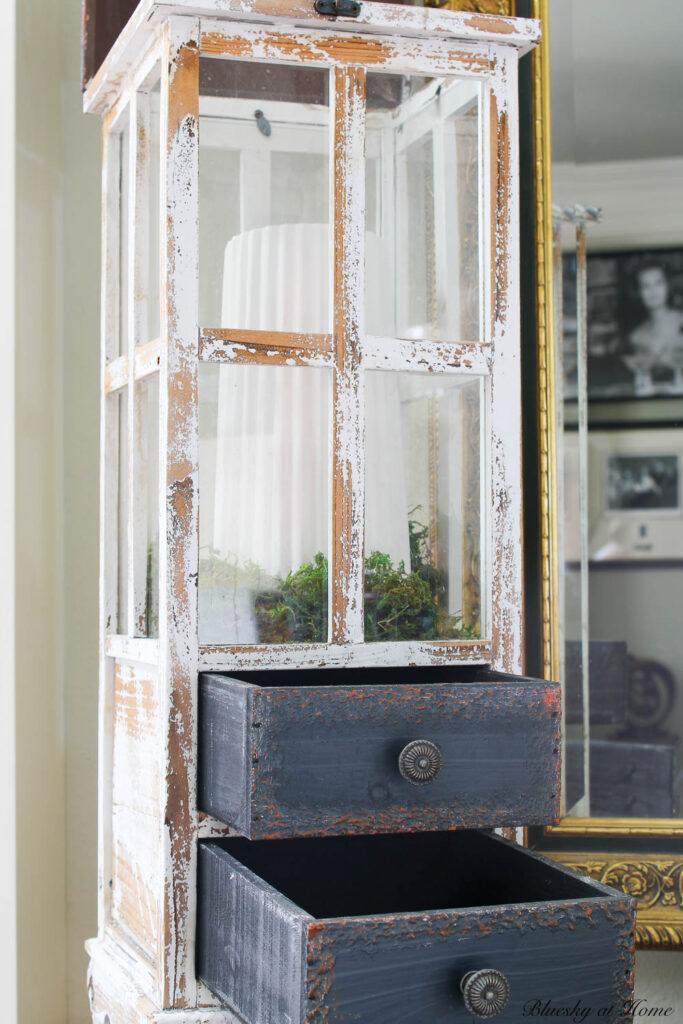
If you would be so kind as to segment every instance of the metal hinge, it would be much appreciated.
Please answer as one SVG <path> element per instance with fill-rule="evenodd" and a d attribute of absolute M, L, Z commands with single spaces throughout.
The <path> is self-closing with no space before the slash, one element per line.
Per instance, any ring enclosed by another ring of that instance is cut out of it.
<path fill-rule="evenodd" d="M 356 0 L 315 0 L 315 10 L 322 15 L 335 17 L 339 16 L 352 17 L 357 17 L 361 9 L 361 3 Z"/>

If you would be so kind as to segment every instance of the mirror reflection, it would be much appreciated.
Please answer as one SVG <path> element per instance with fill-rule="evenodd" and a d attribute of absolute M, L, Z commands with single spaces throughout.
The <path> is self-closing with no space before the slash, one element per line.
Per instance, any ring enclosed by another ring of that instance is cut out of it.
<path fill-rule="evenodd" d="M 566 815 L 606 818 L 677 818 L 683 808 L 683 632 L 680 623 L 683 594 L 683 208 L 683 121 L 679 96 L 683 79 L 674 24 L 675 4 L 658 3 L 658 19 L 646 20 L 632 2 L 575 0 L 570 4 L 550 4 L 551 85 L 558 399 L 562 414 L 558 450 L 564 519 L 560 530 L 564 565 L 562 604 L 566 748 L 564 790 Z M 658 62 L 648 61 L 646 76 L 634 72 L 643 52 L 659 54 Z"/>

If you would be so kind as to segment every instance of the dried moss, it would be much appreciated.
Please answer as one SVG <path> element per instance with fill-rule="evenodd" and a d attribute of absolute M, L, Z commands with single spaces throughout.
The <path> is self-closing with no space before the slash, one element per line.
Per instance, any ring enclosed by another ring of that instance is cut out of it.
<path fill-rule="evenodd" d="M 464 624 L 461 613 L 449 614 L 446 608 L 448 586 L 445 572 L 433 565 L 429 552 L 428 528 L 414 518 L 419 506 L 409 512 L 410 569 L 401 561 L 395 566 L 389 554 L 374 550 L 365 559 L 364 627 L 366 641 L 401 641 L 410 640 L 469 639 L 478 637 L 473 628 Z M 202 588 L 226 588 L 247 587 L 256 592 L 253 602 L 259 642 L 273 644 L 300 643 L 326 643 L 328 630 L 328 561 L 323 553 L 318 552 L 312 562 L 305 563 L 282 579 L 260 589 L 266 577 L 254 562 L 240 566 L 221 558 L 215 550 L 209 549 L 208 555 L 200 560 L 200 576 Z"/>

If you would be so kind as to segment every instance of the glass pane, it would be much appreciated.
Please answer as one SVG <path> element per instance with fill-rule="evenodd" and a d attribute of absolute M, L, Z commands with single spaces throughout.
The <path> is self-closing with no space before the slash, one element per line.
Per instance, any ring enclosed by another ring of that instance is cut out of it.
<path fill-rule="evenodd" d="M 128 387 L 112 396 L 117 407 L 118 469 L 117 494 L 118 543 L 117 548 L 117 633 L 124 635 L 128 635 L 128 459 Z"/>
<path fill-rule="evenodd" d="M 136 627 L 138 635 L 154 637 L 158 636 L 158 610 L 159 588 L 158 571 L 159 505 L 158 501 L 159 469 L 159 377 L 155 374 L 138 381 L 135 386 L 136 402 L 136 436 L 134 487 L 136 527 L 135 537 L 136 551 L 135 561 Z"/>
<path fill-rule="evenodd" d="M 365 637 L 368 641 L 473 639 L 485 635 L 486 554 L 483 545 L 484 532 L 483 495 L 487 477 L 483 469 L 484 384 L 476 377 L 371 371 L 366 376 L 366 430 Z"/>
<path fill-rule="evenodd" d="M 159 338 L 160 330 L 159 291 L 160 277 L 159 227 L 160 217 L 160 85 L 158 81 L 148 95 L 149 110 L 148 157 L 146 168 L 146 178 L 148 225 L 145 316 L 142 320 L 142 337 L 138 340 L 142 343 Z"/>
<path fill-rule="evenodd" d="M 366 194 L 366 327 L 368 334 L 407 338 L 472 342 L 481 340 L 482 302 L 480 294 L 479 198 L 481 177 L 479 131 L 480 84 L 469 80 L 369 73 L 367 77 Z"/>
<path fill-rule="evenodd" d="M 676 393 L 675 340 L 666 330 L 683 319 L 676 276 L 683 281 L 683 255 L 674 251 L 608 254 L 588 252 L 584 278 L 581 259 L 569 254 L 562 260 L 564 310 L 564 457 L 568 521 L 564 531 L 566 569 L 563 613 L 566 639 L 566 814 L 602 818 L 665 818 L 679 816 L 682 801 L 680 684 L 683 668 L 677 626 L 683 583 L 683 538 L 680 473 L 683 456 L 683 403 Z M 645 321 L 654 331 L 649 356 L 655 369 L 648 381 L 640 358 L 635 366 L 635 338 Z M 576 336 L 586 330 L 587 359 L 577 353 Z M 583 513 L 578 515 L 576 496 L 579 492 L 585 496 Z M 659 315 L 646 313 L 646 293 Z M 669 340 L 666 369 L 660 360 Z M 590 223 L 585 231 L 590 245 L 594 228 Z M 578 320 L 577 309 L 586 311 L 586 320 Z M 655 349 L 655 335 L 663 348 Z"/>
<path fill-rule="evenodd" d="M 587 528 L 586 509 L 580 495 L 585 492 L 587 474 L 584 431 L 580 435 L 578 410 L 579 378 L 584 379 L 586 359 L 580 350 L 577 331 L 577 268 L 575 254 L 561 254 L 562 228 L 557 222 L 554 233 L 556 342 L 559 361 L 563 367 L 563 382 L 558 382 L 562 432 L 558 457 L 562 519 L 558 529 L 558 536 L 563 554 L 563 572 L 561 580 L 561 638 L 564 643 L 562 673 L 564 696 L 565 755 L 563 764 L 565 813 L 588 814 L 588 745 L 589 713 L 587 703 L 590 655 L 588 620 L 586 552 L 581 549 Z"/>
<path fill-rule="evenodd" d="M 119 243 L 119 344 L 118 355 L 125 355 L 128 351 L 128 326 L 129 268 L 129 232 L 130 200 L 129 174 L 130 156 L 130 126 L 128 121 L 120 134 L 120 152 L 121 156 L 120 173 Z"/>
<path fill-rule="evenodd" d="M 329 128 L 328 72 L 204 57 L 200 62 L 200 316 L 202 326 L 278 331 L 325 333 L 330 330 Z"/>
<path fill-rule="evenodd" d="M 202 644 L 310 643 L 327 641 L 328 596 L 328 420 L 330 379 L 328 370 L 314 368 L 202 364 L 200 368 L 200 510 L 199 634 Z"/>

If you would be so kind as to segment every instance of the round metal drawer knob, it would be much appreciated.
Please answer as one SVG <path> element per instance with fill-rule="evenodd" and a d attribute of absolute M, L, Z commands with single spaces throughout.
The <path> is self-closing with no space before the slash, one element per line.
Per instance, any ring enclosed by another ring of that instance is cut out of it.
<path fill-rule="evenodd" d="M 406 744 L 399 757 L 399 770 L 401 775 L 405 780 L 414 785 L 424 785 L 434 780 L 441 770 L 443 761 L 441 752 L 438 746 L 431 741 L 419 739 Z"/>
<path fill-rule="evenodd" d="M 506 977 L 500 972 L 494 969 L 482 969 L 477 971 L 471 971 L 462 978 L 460 985 L 466 1010 L 472 1015 L 481 1019 L 486 1019 L 496 1016 L 507 1006 L 510 996 L 510 986 Z"/>

